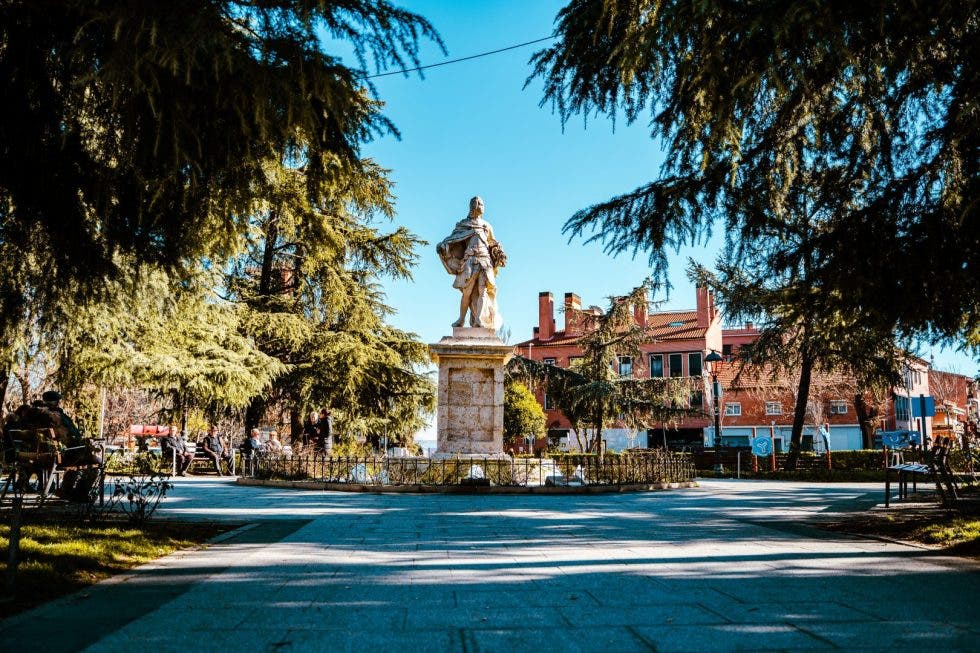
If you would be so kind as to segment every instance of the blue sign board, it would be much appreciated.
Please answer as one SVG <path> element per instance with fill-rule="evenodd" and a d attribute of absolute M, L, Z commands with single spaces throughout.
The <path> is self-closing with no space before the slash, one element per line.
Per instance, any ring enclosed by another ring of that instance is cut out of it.
<path fill-rule="evenodd" d="M 772 441 L 770 437 L 766 436 L 758 436 L 752 439 L 752 451 L 755 456 L 768 456 L 772 454 Z"/>
<path fill-rule="evenodd" d="M 933 397 L 929 396 L 925 397 L 911 397 L 912 413 L 912 417 L 923 417 L 922 412 L 922 404 L 924 398 L 925 406 L 925 417 L 933 417 L 935 414 L 935 401 Z"/>
<path fill-rule="evenodd" d="M 913 443 L 918 444 L 921 440 L 919 431 L 901 430 L 896 431 L 878 431 L 877 436 L 881 437 L 881 442 L 886 446 L 890 448 L 903 448 Z"/>

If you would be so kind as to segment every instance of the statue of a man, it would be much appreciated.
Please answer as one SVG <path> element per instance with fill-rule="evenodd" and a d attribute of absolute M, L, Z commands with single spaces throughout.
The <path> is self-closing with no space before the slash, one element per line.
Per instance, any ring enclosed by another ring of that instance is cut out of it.
<path fill-rule="evenodd" d="M 447 271 L 456 277 L 453 286 L 462 292 L 459 318 L 452 326 L 463 327 L 467 311 L 470 313 L 469 324 L 474 327 L 482 327 L 497 330 L 503 323 L 497 308 L 495 279 L 497 269 L 505 265 L 506 257 L 499 243 L 494 237 L 491 225 L 483 220 L 484 204 L 480 197 L 473 197 L 470 202 L 470 208 L 468 216 L 456 224 L 452 233 L 437 246 L 437 251 Z"/>

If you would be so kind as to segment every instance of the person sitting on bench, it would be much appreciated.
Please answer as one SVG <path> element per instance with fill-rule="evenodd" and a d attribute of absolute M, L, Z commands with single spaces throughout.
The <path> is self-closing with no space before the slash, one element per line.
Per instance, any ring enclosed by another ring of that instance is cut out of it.
<path fill-rule="evenodd" d="M 220 437 L 216 434 L 216 429 L 214 425 L 210 425 L 207 433 L 201 441 L 200 446 L 201 450 L 213 461 L 217 475 L 222 477 L 221 462 L 223 460 L 230 465 L 231 456 L 231 452 L 225 452 Z"/>
<path fill-rule="evenodd" d="M 177 476 L 185 476 L 188 469 L 194 458 L 194 454 L 187 450 L 186 442 L 182 434 L 178 433 L 171 427 L 170 432 L 160 438 L 161 452 L 165 460 L 172 457 L 175 462 L 175 471 Z"/>

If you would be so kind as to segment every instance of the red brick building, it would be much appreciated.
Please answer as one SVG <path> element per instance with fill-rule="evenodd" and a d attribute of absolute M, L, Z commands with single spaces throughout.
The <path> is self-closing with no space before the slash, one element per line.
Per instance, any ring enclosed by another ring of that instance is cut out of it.
<path fill-rule="evenodd" d="M 722 389 L 720 405 L 721 438 L 722 446 L 749 447 L 752 436 L 772 436 L 777 451 L 788 449 L 795 405 L 797 380 L 788 374 L 774 380 L 765 373 L 745 373 L 736 382 L 734 357 L 740 347 L 755 340 L 760 332 L 751 323 L 737 328 L 722 328 L 721 316 L 708 289 L 696 288 L 695 309 L 675 311 L 649 312 L 647 306 L 634 306 L 634 323 L 649 328 L 650 340 L 641 347 L 641 359 L 619 358 L 620 373 L 637 377 L 700 377 L 704 391 L 692 394 L 692 407 L 702 407 L 705 414 L 636 434 L 617 423 L 603 433 L 607 445 L 612 451 L 633 447 L 685 447 L 712 446 L 714 441 L 713 402 L 711 394 L 711 372 L 703 360 L 710 351 L 721 351 L 724 360 L 716 366 Z M 968 412 L 967 378 L 930 371 L 928 362 L 913 356 L 906 368 L 904 387 L 896 388 L 883 402 L 876 406 L 853 380 L 841 375 L 814 375 L 803 435 L 804 449 L 839 450 L 867 448 L 875 445 L 870 433 L 862 433 L 862 419 L 878 428 L 918 430 L 922 428 L 918 397 L 942 395 L 937 386 L 954 388 L 945 393 L 952 398 L 947 406 L 937 397 L 938 423 L 960 417 Z M 577 343 L 587 314 L 601 314 L 601 307 L 584 307 L 576 294 L 566 292 L 561 309 L 564 329 L 557 329 L 555 302 L 551 292 L 541 292 L 538 298 L 539 319 L 533 330 L 533 338 L 515 345 L 517 353 L 537 361 L 569 368 L 581 354 Z M 575 448 L 577 441 L 566 417 L 552 406 L 540 388 L 535 395 L 546 411 L 549 440 L 560 446 Z M 932 419 L 926 418 L 927 433 L 933 434 Z M 827 425 L 826 440 L 819 426 Z"/>
<path fill-rule="evenodd" d="M 748 447 L 755 436 L 771 436 L 776 451 L 787 451 L 789 446 L 796 402 L 796 379 L 784 375 L 773 380 L 767 370 L 755 374 L 747 370 L 736 380 L 737 363 L 727 360 L 719 364 L 719 378 L 722 388 L 720 420 L 723 446 Z M 822 451 L 828 446 L 833 450 L 865 448 L 855 403 L 856 389 L 848 379 L 832 375 L 813 375 L 803 435 L 803 449 Z M 827 425 L 830 442 L 825 442 L 817 425 Z M 713 425 L 711 431 L 709 442 L 713 439 Z"/>
<path fill-rule="evenodd" d="M 929 394 L 934 398 L 936 415 L 933 421 L 935 436 L 960 440 L 968 430 L 967 426 L 971 423 L 971 403 L 974 393 L 973 380 L 969 377 L 955 373 L 936 370 L 929 370 Z M 973 423 L 977 419 L 974 408 Z"/>
<path fill-rule="evenodd" d="M 704 358 L 710 350 L 719 351 L 722 346 L 721 316 L 715 306 L 713 297 L 707 289 L 697 288 L 694 310 L 649 312 L 647 306 L 634 306 L 634 322 L 650 329 L 651 340 L 641 347 L 642 355 L 640 361 L 622 356 L 619 361 L 621 374 L 639 377 L 705 377 Z M 557 330 L 554 299 L 550 292 L 541 292 L 538 299 L 539 317 L 538 324 L 533 330 L 533 338 L 515 345 L 517 353 L 537 361 L 569 368 L 581 353 L 576 341 L 582 335 L 583 315 L 601 313 L 602 309 L 595 306 L 583 308 L 580 298 L 572 292 L 564 294 L 563 329 Z M 615 425 L 603 433 L 607 446 L 614 451 L 634 446 L 659 446 L 665 441 L 672 446 L 701 446 L 710 420 L 707 414 L 702 417 L 684 419 L 680 424 L 663 426 L 638 435 L 635 441 L 631 441 L 631 433 L 620 425 Z M 548 434 L 552 442 L 574 447 L 575 442 L 570 423 L 560 411 L 553 409 L 545 395 L 538 389 L 536 397 L 546 410 Z M 710 410 L 704 402 L 705 392 L 692 395 L 692 405 L 703 405 Z"/>

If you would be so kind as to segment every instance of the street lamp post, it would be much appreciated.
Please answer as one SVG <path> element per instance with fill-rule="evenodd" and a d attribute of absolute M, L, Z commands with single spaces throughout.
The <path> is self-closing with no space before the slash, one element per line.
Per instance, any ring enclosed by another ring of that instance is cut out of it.
<path fill-rule="evenodd" d="M 724 471 L 721 459 L 721 441 L 720 418 L 720 397 L 721 391 L 718 379 L 718 364 L 723 360 L 716 350 L 711 350 L 709 354 L 705 357 L 705 362 L 709 364 L 712 377 L 712 390 L 714 410 L 714 440 L 715 458 L 716 462 L 715 467 L 715 471 L 720 472 Z"/>

